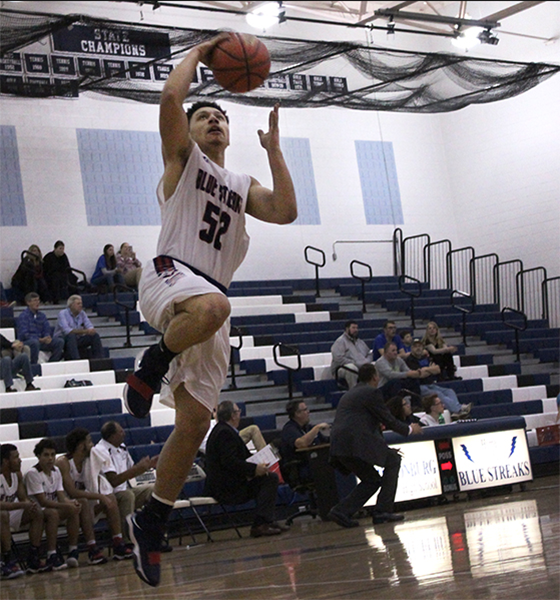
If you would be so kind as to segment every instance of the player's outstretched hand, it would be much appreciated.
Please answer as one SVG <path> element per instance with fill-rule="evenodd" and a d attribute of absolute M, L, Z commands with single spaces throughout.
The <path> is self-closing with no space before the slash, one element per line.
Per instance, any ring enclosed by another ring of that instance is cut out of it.
<path fill-rule="evenodd" d="M 269 115 L 269 131 L 265 134 L 263 130 L 258 129 L 258 133 L 261 145 L 265 150 L 270 151 L 273 149 L 278 148 L 280 144 L 279 127 L 279 103 L 276 103 Z"/>
<path fill-rule="evenodd" d="M 199 61 L 208 67 L 210 67 L 210 64 L 212 53 L 216 45 L 220 43 L 223 40 L 228 38 L 229 36 L 226 32 L 220 34 L 208 41 L 198 44 L 195 48 L 199 54 Z"/>

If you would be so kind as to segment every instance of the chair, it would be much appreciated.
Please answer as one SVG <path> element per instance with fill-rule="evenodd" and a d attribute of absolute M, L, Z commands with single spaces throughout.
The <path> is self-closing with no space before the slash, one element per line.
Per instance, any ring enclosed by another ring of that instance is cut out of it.
<path fill-rule="evenodd" d="M 207 535 L 207 541 L 212 542 L 214 541 L 207 526 L 196 508 L 205 507 L 219 506 L 228 519 L 228 521 L 235 530 L 239 538 L 243 538 L 239 530 L 225 506 L 212 497 L 206 496 L 191 496 L 189 497 L 181 498 L 176 501 L 174 505 L 174 509 L 178 510 L 181 515 L 185 509 L 190 509 Z M 203 482 L 206 477 L 206 474 L 200 465 L 195 462 L 193 465 L 185 483 Z M 196 543 L 194 535 L 187 523 L 187 527 L 192 540 Z M 183 536 L 179 536 L 179 543 L 181 544 Z"/>
<path fill-rule="evenodd" d="M 297 494 L 302 494 L 307 495 L 308 500 L 300 507 L 298 511 L 286 519 L 286 525 L 290 526 L 297 517 L 304 516 L 311 516 L 315 519 L 319 514 L 317 505 L 317 501 L 314 482 L 309 478 L 302 476 L 302 468 L 307 466 L 306 462 L 302 460 L 296 459 L 282 464 L 282 475 L 284 480 L 289 486 L 294 493 L 292 502 L 294 502 Z"/>

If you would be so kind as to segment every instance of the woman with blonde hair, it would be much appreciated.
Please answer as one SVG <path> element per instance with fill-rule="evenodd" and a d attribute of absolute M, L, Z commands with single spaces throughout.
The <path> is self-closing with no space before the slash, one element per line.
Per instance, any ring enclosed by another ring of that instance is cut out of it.
<path fill-rule="evenodd" d="M 51 300 L 47 284 L 44 277 L 42 252 L 37 244 L 31 244 L 26 252 L 24 251 L 22 260 L 17 270 L 13 276 L 11 282 L 14 292 L 15 297 L 19 304 L 25 305 L 24 297 L 29 293 L 34 292 L 38 293 L 42 302 L 45 303 Z"/>
<path fill-rule="evenodd" d="M 441 381 L 461 379 L 455 376 L 456 367 L 455 367 L 452 355 L 457 352 L 457 347 L 451 345 L 447 345 L 441 335 L 438 325 L 434 321 L 430 321 L 427 325 L 425 334 L 422 340 L 425 349 L 429 352 L 431 360 L 440 367 L 441 373 L 438 379 Z"/>

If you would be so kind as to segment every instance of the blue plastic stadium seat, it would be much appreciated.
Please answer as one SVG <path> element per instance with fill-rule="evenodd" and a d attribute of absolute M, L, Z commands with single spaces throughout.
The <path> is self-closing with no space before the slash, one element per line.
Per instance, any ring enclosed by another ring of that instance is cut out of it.
<path fill-rule="evenodd" d="M 102 422 L 102 418 L 98 415 L 93 416 L 88 416 L 78 417 L 74 419 L 74 427 L 82 427 L 86 429 L 90 432 L 95 432 L 100 431 Z"/>
<path fill-rule="evenodd" d="M 121 399 L 117 398 L 118 399 L 112 399 L 98 400 L 96 401 L 98 413 L 101 415 L 110 415 L 122 413 L 122 403 Z"/>
<path fill-rule="evenodd" d="M 47 426 L 48 436 L 50 437 L 65 436 L 75 427 L 73 418 L 68 418 L 70 419 L 55 420 L 47 422 Z"/>
<path fill-rule="evenodd" d="M 43 405 L 39 405 L 35 406 L 24 406 L 18 408 L 18 422 L 37 422 L 45 420 L 45 413 Z"/>
<path fill-rule="evenodd" d="M 55 419 L 57 420 L 71 418 L 75 416 L 72 410 L 72 403 L 57 403 L 59 404 L 46 405 L 44 406 L 45 420 L 48 421 Z"/>
<path fill-rule="evenodd" d="M 100 415 L 96 401 L 86 401 L 82 402 L 78 402 L 68 403 L 71 407 L 72 412 L 71 416 L 75 418 L 81 417 L 94 416 Z"/>

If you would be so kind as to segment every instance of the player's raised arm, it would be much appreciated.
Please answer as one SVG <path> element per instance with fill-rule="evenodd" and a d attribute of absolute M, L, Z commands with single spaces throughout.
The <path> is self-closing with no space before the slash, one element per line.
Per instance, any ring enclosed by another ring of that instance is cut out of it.
<path fill-rule="evenodd" d="M 262 147 L 266 150 L 273 179 L 273 189 L 271 190 L 263 186 L 254 179 L 249 191 L 247 205 L 247 213 L 260 220 L 273 223 L 284 224 L 293 222 L 297 217 L 297 205 L 295 192 L 292 179 L 280 148 L 279 123 L 279 106 L 277 103 L 269 116 L 269 130 L 266 134 L 260 129 L 258 133 Z"/>
<path fill-rule="evenodd" d="M 160 105 L 159 126 L 162 143 L 163 158 L 166 170 L 169 164 L 177 161 L 185 163 L 193 144 L 189 134 L 189 124 L 183 106 L 199 62 L 206 64 L 214 46 L 224 37 L 222 33 L 208 42 L 201 43 L 193 47 L 177 67 L 172 70 L 164 86 L 160 99 Z"/>

